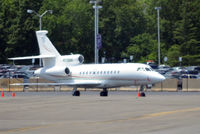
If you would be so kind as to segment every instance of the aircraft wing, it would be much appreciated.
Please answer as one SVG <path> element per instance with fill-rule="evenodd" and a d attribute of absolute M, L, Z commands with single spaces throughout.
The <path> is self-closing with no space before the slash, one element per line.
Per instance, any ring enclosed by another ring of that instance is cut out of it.
<path fill-rule="evenodd" d="M 17 83 L 11 84 L 9 85 L 16 86 L 65 86 L 80 87 L 95 87 L 101 84 L 103 84 L 99 81 L 74 81 L 76 82 L 64 83 Z"/>
<path fill-rule="evenodd" d="M 10 60 L 22 60 L 33 59 L 46 58 L 53 58 L 57 56 L 53 55 L 39 55 L 37 56 L 31 56 L 21 57 L 7 58 Z"/>

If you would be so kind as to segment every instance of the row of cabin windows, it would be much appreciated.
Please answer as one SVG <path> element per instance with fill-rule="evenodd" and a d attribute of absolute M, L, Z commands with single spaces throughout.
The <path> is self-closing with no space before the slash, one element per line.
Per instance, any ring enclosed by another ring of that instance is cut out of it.
<path fill-rule="evenodd" d="M 121 72 L 119 71 L 88 71 L 90 72 L 86 71 L 88 72 L 80 72 L 80 75 L 93 75 L 98 74 L 96 75 L 110 74 L 118 74 Z"/>

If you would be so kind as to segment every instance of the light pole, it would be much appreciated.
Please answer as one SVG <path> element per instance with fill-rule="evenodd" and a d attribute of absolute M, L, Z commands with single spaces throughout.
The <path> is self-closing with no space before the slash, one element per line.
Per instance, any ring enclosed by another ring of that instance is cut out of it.
<path fill-rule="evenodd" d="M 94 56 L 95 64 L 98 64 L 99 56 L 98 57 L 98 52 L 99 52 L 97 48 L 97 35 L 99 34 L 98 27 L 99 19 L 98 14 L 98 10 L 103 7 L 98 5 L 98 3 L 101 1 L 99 0 L 91 0 L 90 3 L 95 5 L 93 7 L 95 11 L 95 22 L 94 20 L 95 24 L 94 27 L 95 31 L 94 36 L 95 41 L 95 45 L 94 49 L 95 53 Z"/>
<path fill-rule="evenodd" d="M 157 30 L 158 34 L 158 65 L 160 65 L 160 27 L 159 16 L 159 12 L 161 8 L 162 7 L 155 7 L 155 10 L 157 10 L 157 22 L 158 32 Z"/>
<path fill-rule="evenodd" d="M 47 10 L 41 14 L 41 15 L 34 11 L 34 10 L 29 9 L 28 8 L 27 13 L 33 14 L 32 13 L 36 14 L 39 18 L 40 26 L 39 27 L 41 32 L 42 28 L 42 18 L 48 11 L 51 15 L 53 12 L 52 10 Z M 42 66 L 42 62 L 40 58 L 39 63 L 39 65 Z"/>
<path fill-rule="evenodd" d="M 45 14 L 49 12 L 51 14 L 54 12 L 51 10 L 47 10 L 41 14 L 41 15 L 34 11 L 34 10 L 29 9 L 28 8 L 27 13 L 33 14 L 32 13 L 36 14 L 39 18 L 40 26 L 40 30 L 42 30 L 42 18 Z"/>

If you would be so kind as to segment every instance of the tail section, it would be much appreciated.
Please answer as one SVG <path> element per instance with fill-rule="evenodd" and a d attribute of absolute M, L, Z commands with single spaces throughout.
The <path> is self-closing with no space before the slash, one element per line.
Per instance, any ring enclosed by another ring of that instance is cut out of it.
<path fill-rule="evenodd" d="M 19 57 L 9 58 L 9 60 L 19 60 L 36 59 L 42 59 L 43 63 L 43 66 L 48 68 L 56 65 L 59 66 L 63 65 L 67 65 L 82 64 L 82 63 L 84 59 L 82 55 L 69 55 L 61 56 L 57 50 L 51 42 L 47 36 L 48 31 L 44 30 L 40 30 L 42 31 L 36 31 L 36 35 L 39 47 L 40 55 L 34 56 Z"/>
<path fill-rule="evenodd" d="M 40 30 L 42 31 L 36 31 L 36 34 L 38 42 L 40 53 L 41 56 L 46 55 L 51 55 L 55 57 L 53 58 L 42 58 L 43 64 L 43 66 L 54 66 L 58 60 L 59 57 L 61 56 L 57 50 L 49 39 L 46 34 L 49 32 L 45 30 Z"/>
<path fill-rule="evenodd" d="M 36 34 L 38 42 L 40 53 L 40 55 L 49 55 L 60 56 L 59 52 L 58 52 L 49 39 L 46 35 L 48 32 L 49 31 L 43 30 L 41 31 L 36 31 Z"/>

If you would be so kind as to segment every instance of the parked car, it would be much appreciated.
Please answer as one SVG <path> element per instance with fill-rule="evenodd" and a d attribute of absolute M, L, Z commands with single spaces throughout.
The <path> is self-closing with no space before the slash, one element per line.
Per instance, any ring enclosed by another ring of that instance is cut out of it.
<path fill-rule="evenodd" d="M 15 74 L 11 77 L 14 78 L 20 78 L 29 79 L 29 77 L 24 74 Z"/>
<path fill-rule="evenodd" d="M 199 77 L 195 75 L 191 75 L 189 74 L 187 75 L 182 75 L 181 78 L 185 78 L 190 79 L 188 78 L 193 79 L 197 79 Z"/>

